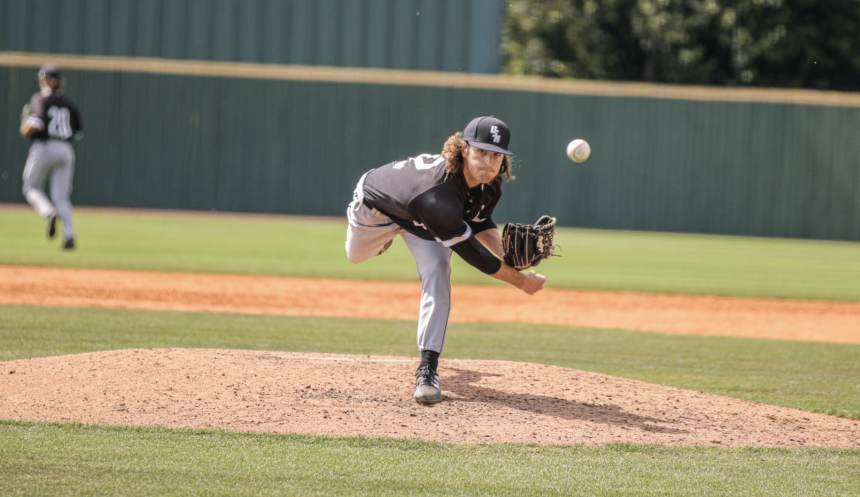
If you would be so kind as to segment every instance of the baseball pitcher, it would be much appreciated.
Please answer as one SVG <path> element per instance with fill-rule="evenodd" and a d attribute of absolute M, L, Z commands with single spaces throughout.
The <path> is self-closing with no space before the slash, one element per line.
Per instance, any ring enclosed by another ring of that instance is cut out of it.
<path fill-rule="evenodd" d="M 462 133 L 457 132 L 445 142 L 441 155 L 424 154 L 388 164 L 365 173 L 359 180 L 347 211 L 348 223 L 346 250 L 348 258 L 356 264 L 385 253 L 397 235 L 401 236 L 415 260 L 421 285 L 420 311 L 418 319 L 417 342 L 422 360 L 416 374 L 415 401 L 425 405 L 440 402 L 442 395 L 437 370 L 439 357 L 445 343 L 451 300 L 450 259 L 453 252 L 483 273 L 512 285 L 531 295 L 541 290 L 547 278 L 533 271 L 523 273 L 505 263 L 502 237 L 491 215 L 502 194 L 503 178 L 512 179 L 509 145 L 510 131 L 503 121 L 492 117 L 478 117 L 471 121 Z"/>
<path fill-rule="evenodd" d="M 64 94 L 60 71 L 55 65 L 43 65 L 38 74 L 40 90 L 23 109 L 20 130 L 21 135 L 32 140 L 23 175 L 23 192 L 29 204 L 46 220 L 48 238 L 54 238 L 56 231 L 56 221 L 58 216 L 62 222 L 64 242 L 62 248 L 66 250 L 74 249 L 75 245 L 72 206 L 70 200 L 75 159 L 75 155 L 71 142 L 81 137 L 82 127 L 80 111 L 74 102 Z M 50 181 L 50 194 L 52 202 L 48 200 L 43 187 Z"/>

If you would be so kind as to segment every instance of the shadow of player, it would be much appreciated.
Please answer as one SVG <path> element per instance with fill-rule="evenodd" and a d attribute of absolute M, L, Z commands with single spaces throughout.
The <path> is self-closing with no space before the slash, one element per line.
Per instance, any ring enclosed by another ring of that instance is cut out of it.
<path fill-rule="evenodd" d="M 446 374 L 442 390 L 454 393 L 461 397 L 456 399 L 449 397 L 445 401 L 452 402 L 471 402 L 492 404 L 555 417 L 568 420 L 582 420 L 629 427 L 651 432 L 664 433 L 687 433 L 678 429 L 659 426 L 652 423 L 668 423 L 664 420 L 637 415 L 610 404 L 593 404 L 546 396 L 526 393 L 512 393 L 476 385 L 483 377 L 502 376 L 498 374 L 452 368 L 447 370 L 455 375 Z"/>

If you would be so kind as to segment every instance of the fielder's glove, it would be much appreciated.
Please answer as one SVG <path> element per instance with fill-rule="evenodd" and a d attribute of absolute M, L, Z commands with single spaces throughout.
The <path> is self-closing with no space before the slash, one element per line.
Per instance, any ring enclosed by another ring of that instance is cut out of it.
<path fill-rule="evenodd" d="M 502 234 L 503 249 L 505 253 L 503 259 L 505 263 L 517 269 L 522 270 L 537 266 L 542 260 L 553 256 L 554 246 L 553 241 L 556 218 L 544 215 L 533 225 L 525 225 L 510 223 L 505 224 Z"/>

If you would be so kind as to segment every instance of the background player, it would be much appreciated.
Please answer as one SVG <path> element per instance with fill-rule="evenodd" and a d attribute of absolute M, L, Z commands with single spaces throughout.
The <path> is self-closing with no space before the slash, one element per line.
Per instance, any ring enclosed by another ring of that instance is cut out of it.
<path fill-rule="evenodd" d="M 493 117 L 480 117 L 472 120 L 462 133 L 458 132 L 447 140 L 440 155 L 422 155 L 386 165 L 365 173 L 359 181 L 347 211 L 348 221 L 346 252 L 351 262 L 360 263 L 386 251 L 397 234 L 401 236 L 415 259 L 421 284 L 421 297 L 417 336 L 421 362 L 416 374 L 415 400 L 422 404 L 432 404 L 442 399 L 437 369 L 439 356 L 444 346 L 450 309 L 450 260 L 452 251 L 482 272 L 532 294 L 542 289 L 547 278 L 534 272 L 522 273 L 502 262 L 503 252 L 501 235 L 491 215 L 502 194 L 503 175 L 512 180 L 509 145 L 510 133 L 505 123 Z"/>
<path fill-rule="evenodd" d="M 68 250 L 75 248 L 73 219 L 70 198 L 74 168 L 75 156 L 71 141 L 81 137 L 82 125 L 80 112 L 76 104 L 63 93 L 63 84 L 59 70 L 55 65 L 45 64 L 38 73 L 40 91 L 32 96 L 29 104 L 24 106 L 20 131 L 22 136 L 30 138 L 32 142 L 23 175 L 23 192 L 29 204 L 46 220 L 48 238 L 54 238 L 57 216 L 62 220 L 64 242 L 62 248 Z M 44 187 L 50 181 L 51 204 L 45 193 Z"/>

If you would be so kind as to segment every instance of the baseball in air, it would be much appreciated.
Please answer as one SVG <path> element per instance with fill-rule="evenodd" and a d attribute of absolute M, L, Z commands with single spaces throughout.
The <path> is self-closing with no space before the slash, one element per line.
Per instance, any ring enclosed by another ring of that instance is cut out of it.
<path fill-rule="evenodd" d="M 584 139 L 575 139 L 568 144 L 566 151 L 568 157 L 574 162 L 580 163 L 585 161 L 589 158 L 591 151 L 590 145 Z"/>

